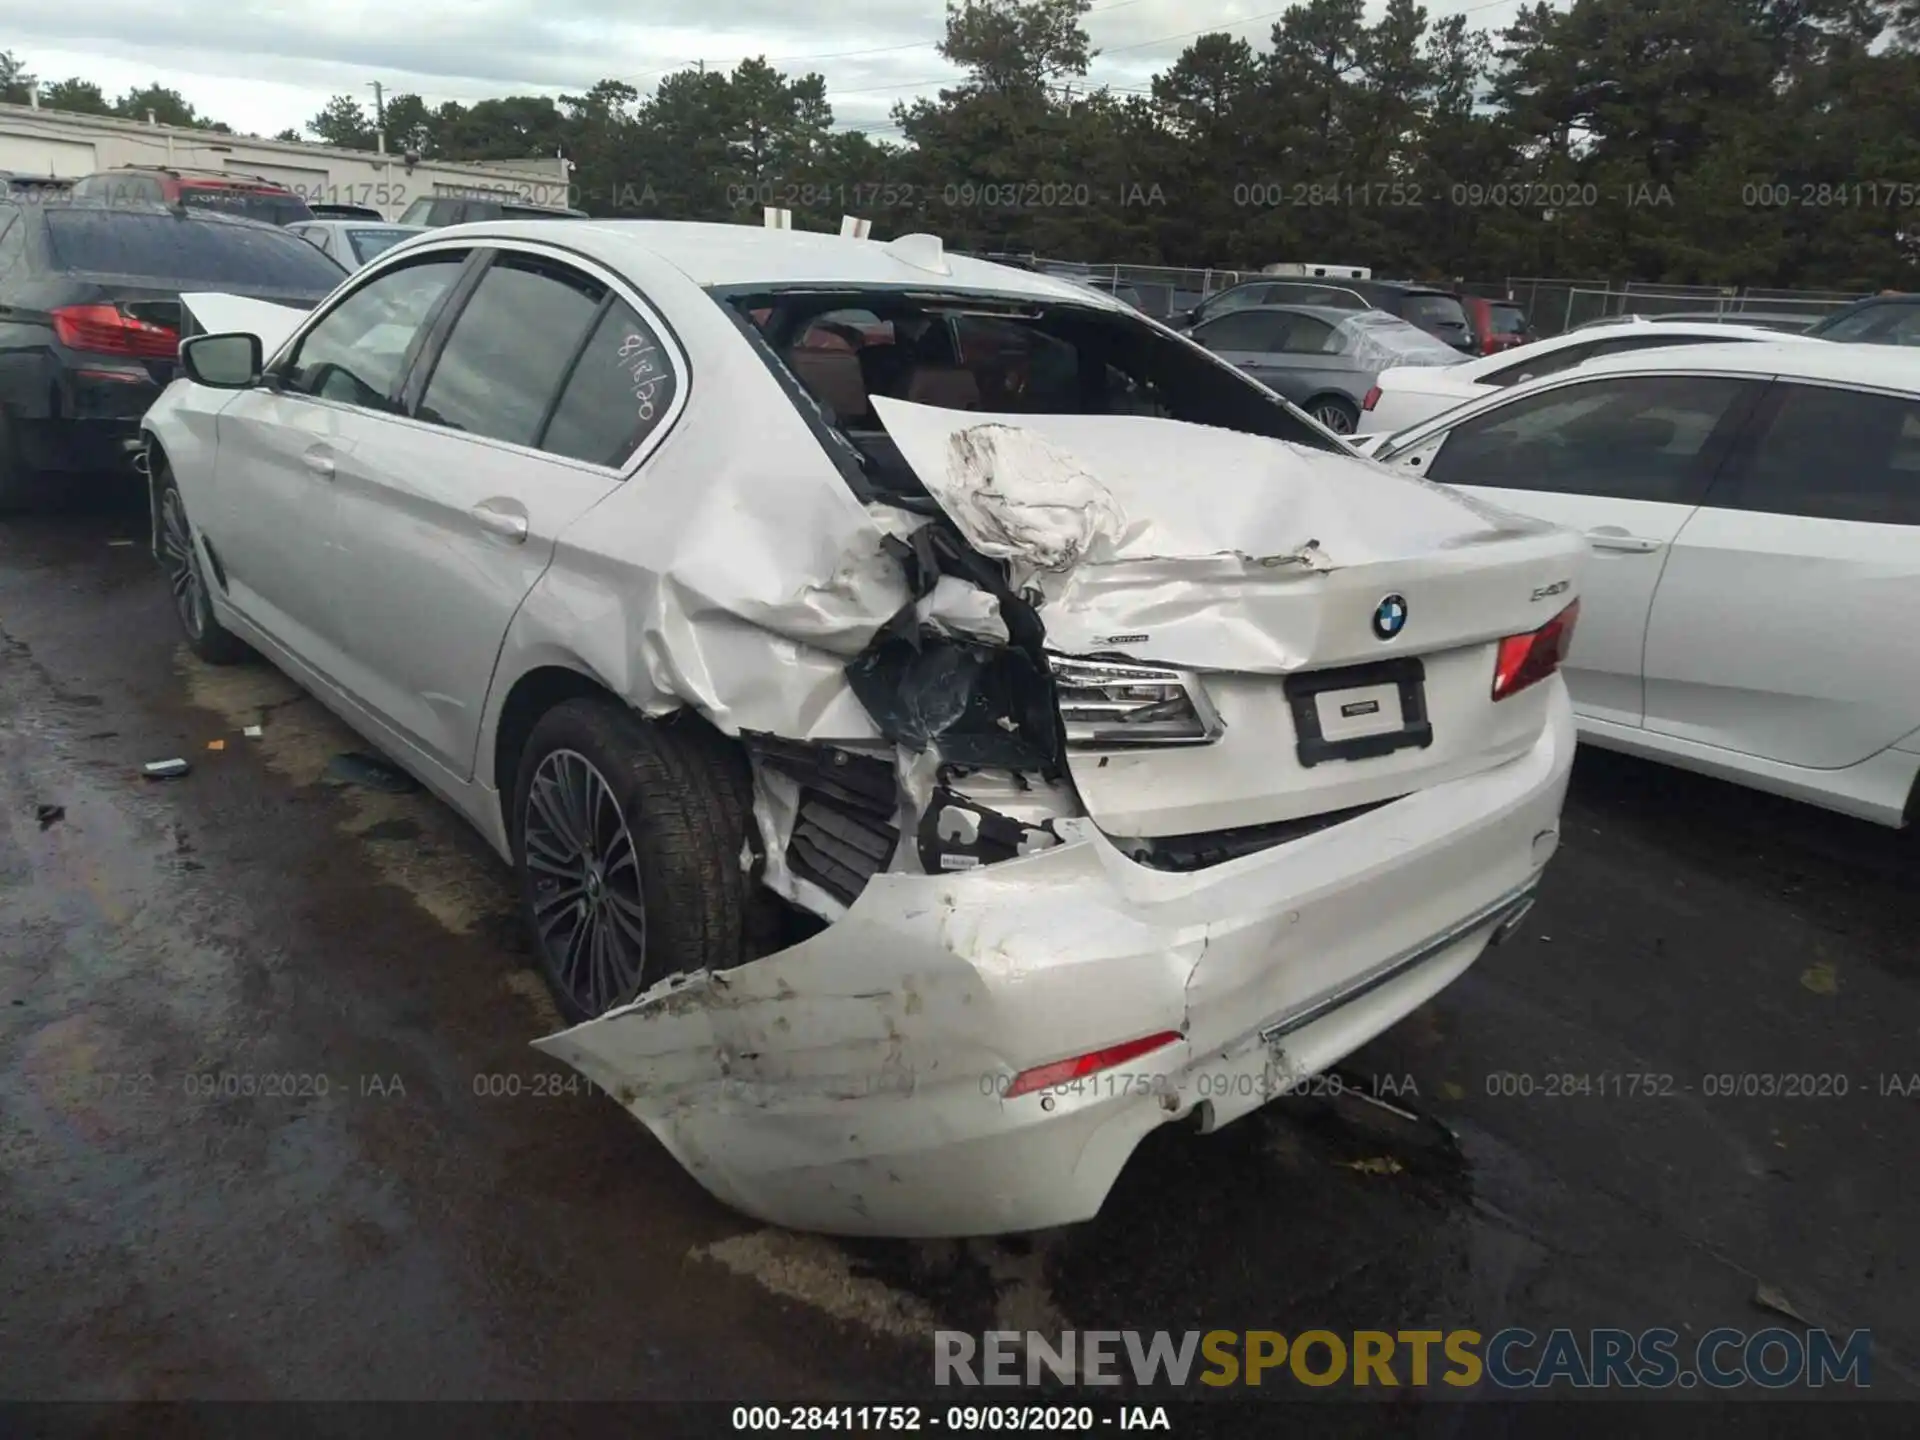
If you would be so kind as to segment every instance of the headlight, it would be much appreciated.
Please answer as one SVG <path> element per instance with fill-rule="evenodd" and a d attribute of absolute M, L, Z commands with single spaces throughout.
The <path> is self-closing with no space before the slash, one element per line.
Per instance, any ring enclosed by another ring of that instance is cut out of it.
<path fill-rule="evenodd" d="M 1206 744 L 1216 741 L 1225 728 L 1196 674 L 1161 667 L 1049 655 L 1049 659 L 1068 744 L 1075 748 L 1112 748 L 1141 746 Z"/>

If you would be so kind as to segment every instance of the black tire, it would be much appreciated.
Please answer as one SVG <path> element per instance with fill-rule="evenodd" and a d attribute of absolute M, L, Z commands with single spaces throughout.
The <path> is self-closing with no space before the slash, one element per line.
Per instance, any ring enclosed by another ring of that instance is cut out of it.
<path fill-rule="evenodd" d="M 1338 435 L 1353 435 L 1357 429 L 1359 410 L 1343 398 L 1329 396 L 1313 400 L 1306 408 L 1309 415 Z"/>
<path fill-rule="evenodd" d="M 732 968 L 744 958 L 743 925 L 750 884 L 740 860 L 751 816 L 751 780 L 743 754 L 717 734 L 691 724 L 648 721 L 613 699 L 583 698 L 562 702 L 537 721 L 516 766 L 511 816 L 512 845 L 525 923 L 543 975 L 564 1018 L 575 1024 L 626 1003 L 671 974 Z M 576 783 L 592 801 L 564 799 Z"/>
<path fill-rule="evenodd" d="M 253 653 L 246 643 L 223 627 L 214 615 L 201 562 L 183 499 L 167 465 L 156 450 L 152 459 L 156 498 L 155 509 L 157 550 L 167 577 L 174 611 L 190 650 L 203 661 L 216 665 L 229 665 L 246 661 Z"/>
<path fill-rule="evenodd" d="M 24 464 L 10 419 L 4 407 L 0 407 L 0 514 L 20 513 L 45 507 L 55 496 L 45 476 L 30 469 Z"/>

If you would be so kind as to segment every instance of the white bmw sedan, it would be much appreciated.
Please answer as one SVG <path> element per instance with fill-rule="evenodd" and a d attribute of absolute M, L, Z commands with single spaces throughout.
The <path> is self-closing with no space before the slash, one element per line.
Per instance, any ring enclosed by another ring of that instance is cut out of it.
<path fill-rule="evenodd" d="M 1584 546 L 1577 536 L 1384 471 L 1206 352 L 1084 286 L 948 255 L 932 236 L 881 242 L 730 226 L 570 221 L 443 228 L 393 247 L 308 315 L 214 295 L 185 299 L 209 332 L 182 345 L 183 375 L 146 417 L 157 539 L 189 646 L 216 664 L 260 651 L 458 810 L 514 869 L 536 956 L 572 1028 L 537 1042 L 616 1096 L 714 1195 L 762 1219 L 827 1232 L 933 1236 L 1018 1231 L 1090 1218 L 1143 1136 L 1177 1120 L 1215 1129 L 1330 1066 L 1445 987 L 1518 922 L 1555 847 L 1574 738 L 1558 661 L 1572 633 Z"/>
<path fill-rule="evenodd" d="M 1804 336 L 1792 336 L 1759 326 L 1694 320 L 1625 319 L 1615 324 L 1593 325 L 1456 365 L 1443 367 L 1399 367 L 1381 371 L 1365 400 L 1356 433 L 1362 435 L 1386 434 L 1417 424 L 1462 404 L 1494 394 L 1507 387 L 1563 371 L 1609 355 L 1680 346 L 1739 342 L 1818 343 Z"/>
<path fill-rule="evenodd" d="M 1920 355 L 1885 347 L 1781 339 L 1778 343 L 1701 346 L 1618 355 L 1517 387 L 1389 437 L 1376 458 L 1505 507 L 1583 531 L 1591 547 L 1580 628 L 1565 671 L 1582 738 L 1897 827 L 1911 819 L 1920 757 L 1920 647 L 1899 619 L 1920 596 Z"/>

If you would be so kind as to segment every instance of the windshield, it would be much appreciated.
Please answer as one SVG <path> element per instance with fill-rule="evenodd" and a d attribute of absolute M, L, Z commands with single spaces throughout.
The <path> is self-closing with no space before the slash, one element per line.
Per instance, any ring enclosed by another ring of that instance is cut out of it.
<path fill-rule="evenodd" d="M 414 229 L 398 227 L 368 227 L 348 230 L 348 240 L 353 254 L 360 263 L 364 264 L 401 241 L 418 232 Z"/>
<path fill-rule="evenodd" d="M 332 291 L 344 275 L 343 268 L 307 241 L 284 230 L 188 218 L 166 212 L 146 213 L 114 208 L 63 207 L 48 212 L 45 220 L 53 264 L 62 270 L 144 278 L 159 282 L 221 288 L 273 289 L 296 295 L 320 296 Z"/>
<path fill-rule="evenodd" d="M 1273 393 L 1189 342 L 1157 329 L 1132 312 L 975 294 L 858 290 L 791 292 L 737 287 L 715 294 L 765 346 L 765 358 L 803 403 L 851 447 L 870 482 L 887 493 L 924 494 L 923 487 L 892 446 L 872 402 L 876 396 L 981 413 L 1144 415 L 1236 430 L 1340 453 L 1351 453 Z"/>

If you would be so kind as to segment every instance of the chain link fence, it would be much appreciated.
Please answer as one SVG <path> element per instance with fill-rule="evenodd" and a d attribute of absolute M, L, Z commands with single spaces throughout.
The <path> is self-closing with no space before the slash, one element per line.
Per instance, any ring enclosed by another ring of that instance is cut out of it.
<path fill-rule="evenodd" d="M 1550 337 L 1587 324 L 1633 315 L 1694 317 L 1744 323 L 1762 323 L 1780 329 L 1807 328 L 1861 295 L 1838 291 L 1668 285 L 1588 279 L 1510 278 L 1501 283 L 1472 283 L 1463 287 L 1469 294 L 1514 301 L 1527 313 L 1537 334 Z"/>

